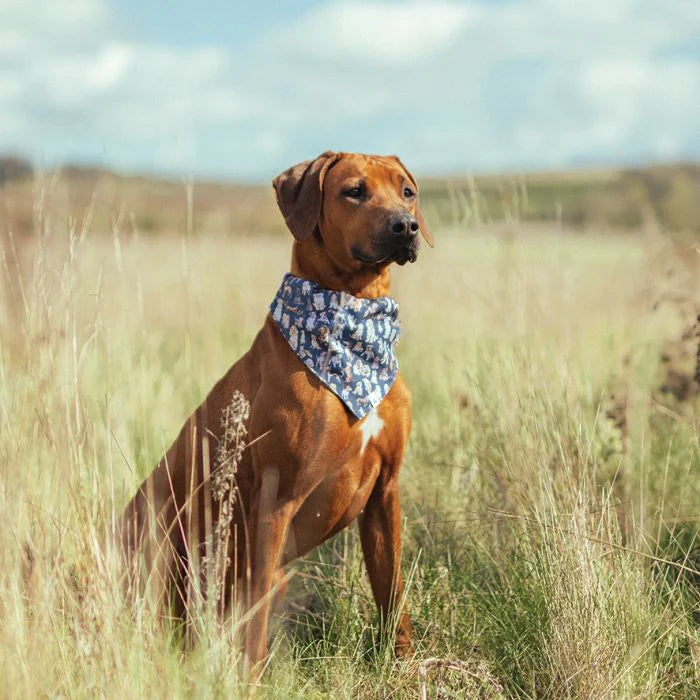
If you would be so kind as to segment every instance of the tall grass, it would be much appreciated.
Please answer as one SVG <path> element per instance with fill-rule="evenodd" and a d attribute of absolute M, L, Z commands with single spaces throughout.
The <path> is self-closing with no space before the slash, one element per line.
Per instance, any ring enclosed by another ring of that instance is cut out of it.
<path fill-rule="evenodd" d="M 698 515 L 700 511 L 699 393 L 660 390 L 670 372 L 692 376 L 693 336 L 687 333 L 700 298 L 700 259 L 691 240 L 667 239 L 657 233 L 617 236 L 513 228 L 449 229 L 437 232 L 438 247 L 394 274 L 403 327 L 399 361 L 414 394 L 414 429 L 401 478 L 407 599 L 414 623 L 415 662 L 394 662 L 390 644 L 381 638 L 355 530 L 348 529 L 295 566 L 283 612 L 275 620 L 269 664 L 258 693 L 275 697 L 419 697 L 420 688 L 443 697 L 695 697 L 700 678 Z M 144 238 L 130 230 L 92 231 L 90 223 L 43 220 L 40 194 L 32 239 L 2 238 L 0 325 L 0 671 L 4 696 L 226 697 L 247 692 L 238 679 L 235 622 L 218 625 L 204 619 L 193 647 L 182 645 L 179 630 L 145 605 L 127 605 L 102 547 L 122 507 L 211 385 L 249 345 L 288 262 L 290 242 L 277 237 L 228 238 L 203 232 Z M 459 663 L 423 666 L 430 656 Z"/>

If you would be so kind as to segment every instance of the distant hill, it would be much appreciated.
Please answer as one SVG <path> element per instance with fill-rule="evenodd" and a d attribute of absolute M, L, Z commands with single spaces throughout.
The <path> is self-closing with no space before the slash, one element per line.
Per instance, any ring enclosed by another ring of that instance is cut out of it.
<path fill-rule="evenodd" d="M 116 225 L 121 234 L 155 235 L 175 233 L 190 229 L 193 234 L 203 231 L 242 235 L 273 231 L 284 232 L 284 224 L 277 211 L 271 187 L 251 186 L 202 181 L 192 183 L 138 175 L 122 175 L 106 170 L 76 166 L 67 166 L 56 171 L 37 173 L 34 178 L 0 181 L 0 236 L 10 228 L 17 235 L 27 235 L 36 230 L 38 217 L 50 221 L 53 229 L 67 229 L 70 221 L 79 230 L 85 227 L 96 233 L 111 233 Z"/>
<path fill-rule="evenodd" d="M 67 166 L 56 172 L 34 174 L 30 164 L 20 158 L 0 158 L 0 232 L 27 235 L 36 230 L 38 216 L 51 221 L 54 228 L 67 229 L 70 219 L 78 229 L 88 224 L 92 232 L 111 232 L 116 224 L 122 234 L 150 235 L 190 230 L 194 235 L 204 231 L 231 235 L 282 234 L 285 230 L 270 186 L 250 186 L 207 181 L 188 183 L 154 177 L 122 175 L 103 169 Z M 634 229 L 651 224 L 664 230 L 700 232 L 700 164 L 680 164 L 639 168 L 420 179 L 423 208 L 435 227 L 474 226 L 494 222 L 558 222 L 570 229 L 602 228 Z"/>
<path fill-rule="evenodd" d="M 665 230 L 700 232 L 700 164 L 653 165 L 646 168 L 575 171 L 429 180 L 422 185 L 422 195 L 442 220 L 521 221 L 559 221 L 569 227 L 582 228 L 603 226 L 613 228 L 632 229 L 651 223 Z"/>

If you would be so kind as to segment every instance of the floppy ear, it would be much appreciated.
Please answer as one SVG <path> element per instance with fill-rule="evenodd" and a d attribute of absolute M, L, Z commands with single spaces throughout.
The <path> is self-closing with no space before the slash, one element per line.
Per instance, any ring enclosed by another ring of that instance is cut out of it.
<path fill-rule="evenodd" d="M 303 241 L 310 237 L 319 223 L 324 179 L 329 168 L 340 159 L 341 154 L 326 151 L 315 159 L 297 164 L 284 171 L 273 180 L 273 184 L 279 208 L 290 231 L 297 240 Z"/>
<path fill-rule="evenodd" d="M 426 224 L 419 202 L 416 202 L 416 218 L 419 224 L 420 231 L 427 243 L 432 247 L 434 247 L 434 241 L 431 233 Z M 418 186 L 414 176 L 402 162 L 399 157 L 394 155 L 395 156 L 389 156 L 398 163 L 402 168 L 418 193 Z"/>

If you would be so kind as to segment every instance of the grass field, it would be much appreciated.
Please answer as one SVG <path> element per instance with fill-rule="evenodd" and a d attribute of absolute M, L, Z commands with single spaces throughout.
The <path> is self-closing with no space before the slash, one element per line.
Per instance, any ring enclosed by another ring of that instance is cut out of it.
<path fill-rule="evenodd" d="M 700 258 L 698 238 L 667 235 L 653 228 L 625 233 L 569 232 L 558 223 L 535 225 L 516 222 L 501 225 L 445 224 L 435 232 L 437 247 L 393 275 L 404 328 L 398 356 L 414 397 L 414 428 L 401 478 L 408 605 L 414 623 L 415 663 L 395 662 L 377 631 L 378 621 L 364 571 L 357 532 L 351 527 L 296 566 L 283 612 L 277 619 L 268 669 L 257 692 L 262 697 L 418 697 L 422 684 L 431 697 L 696 697 L 700 676 L 700 394 L 693 378 L 698 339 L 692 330 L 700 297 Z M 126 607 L 98 545 L 141 478 L 151 469 L 210 386 L 249 345 L 289 261 L 290 238 L 250 230 L 247 236 L 229 237 L 203 229 L 145 236 L 118 221 L 107 231 L 92 229 L 89 216 L 71 225 L 44 217 L 39 197 L 32 237 L 2 237 L 0 279 L 0 694 L 5 697 L 229 697 L 239 693 L 234 624 L 201 624 L 195 647 L 185 650 L 173 630 L 146 609 Z M 462 662 L 453 668 L 419 663 L 433 657 Z"/>

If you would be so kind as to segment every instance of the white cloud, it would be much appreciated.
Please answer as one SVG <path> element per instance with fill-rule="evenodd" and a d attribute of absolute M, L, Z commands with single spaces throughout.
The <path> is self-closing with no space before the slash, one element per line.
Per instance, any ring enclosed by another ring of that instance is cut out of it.
<path fill-rule="evenodd" d="M 38 0 L 28 3 L 23 0 L 4 0 L 0 6 L 0 44 L 6 52 L 22 51 L 44 53 L 53 47 L 62 50 L 76 49 L 80 47 L 94 46 L 100 42 L 100 36 L 93 33 L 100 28 L 112 17 L 108 6 L 103 0 L 63 0 L 59 3 L 48 0 Z"/>
<path fill-rule="evenodd" d="M 256 98 L 243 95 L 231 82 L 231 57 L 226 50 L 211 47 L 186 49 L 139 42 L 120 29 L 117 16 L 103 0 L 73 0 L 59 5 L 48 0 L 30 5 L 13 0 L 0 8 L 0 43 L 7 39 L 0 64 L 0 96 L 4 100 L 0 149 L 24 151 L 39 161 L 102 160 L 124 167 L 158 169 L 188 166 L 183 157 L 178 161 L 176 144 L 187 143 L 197 131 L 211 124 L 220 125 L 249 114 Z M 196 148 L 185 149 L 188 158 L 196 157 Z"/>
<path fill-rule="evenodd" d="M 363 0 L 341 0 L 323 5 L 288 29 L 278 32 L 279 41 L 299 53 L 332 62 L 346 62 L 350 65 L 363 65 L 377 62 L 389 64 L 409 64 L 438 53 L 453 43 L 464 26 L 476 20 L 480 13 L 478 6 L 454 0 L 439 0 L 428 3 L 414 0 L 398 5 L 394 2 L 370 2 Z"/>
<path fill-rule="evenodd" d="M 0 7 L 0 150 L 21 150 L 41 159 L 102 161 L 122 167 L 263 176 L 329 147 L 398 153 L 419 170 L 565 166 L 585 160 L 608 161 L 700 157 L 699 121 L 700 57 L 696 39 L 700 26 L 694 1 L 591 0 L 579 5 L 549 0 L 514 0 L 504 3 L 449 0 L 395 2 L 358 0 L 319 3 L 289 22 L 269 25 L 241 44 L 184 46 L 133 36 L 115 0 L 69 0 L 65 2 L 5 0 Z"/>
<path fill-rule="evenodd" d="M 120 43 L 112 42 L 103 47 L 98 54 L 93 65 L 89 68 L 87 78 L 88 82 L 97 89 L 111 88 L 123 78 L 134 58 L 134 52 L 131 47 Z"/>

